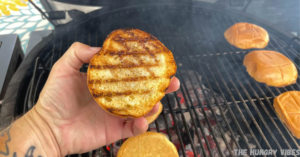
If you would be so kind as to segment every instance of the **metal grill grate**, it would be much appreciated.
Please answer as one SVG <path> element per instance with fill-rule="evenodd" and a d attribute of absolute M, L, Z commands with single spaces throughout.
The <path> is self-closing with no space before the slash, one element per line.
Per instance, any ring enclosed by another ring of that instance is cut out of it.
<path fill-rule="evenodd" d="M 296 84 L 281 88 L 268 87 L 264 84 L 258 83 L 249 76 L 242 64 L 244 56 L 250 51 L 242 51 L 228 44 L 223 35 L 224 31 L 234 23 L 248 21 L 246 22 L 258 23 L 251 19 L 230 14 L 220 13 L 202 8 L 168 5 L 133 8 L 119 11 L 94 18 L 85 23 L 96 23 L 92 25 L 82 24 L 69 30 L 62 36 L 57 36 L 53 42 L 47 46 L 36 60 L 34 68 L 29 73 L 30 81 L 25 89 L 26 95 L 23 102 L 22 113 L 26 112 L 36 103 L 39 94 L 45 82 L 53 63 L 58 60 L 73 42 L 78 41 L 93 46 L 100 46 L 109 32 L 114 29 L 126 27 L 137 27 L 154 35 L 173 52 L 178 68 L 176 76 L 180 79 L 181 83 L 180 89 L 176 93 L 167 94 L 162 100 L 164 110 L 158 119 L 150 125 L 149 130 L 165 133 L 177 147 L 180 155 L 186 157 L 195 156 L 234 156 L 234 149 L 250 149 L 254 148 L 265 149 L 300 149 L 299 145 L 300 141 L 292 136 L 286 127 L 278 118 L 272 104 L 272 100 L 281 93 L 292 90 L 300 90 L 299 78 Z M 278 51 L 282 53 L 292 60 L 300 72 L 300 54 L 296 48 L 300 46 L 293 42 L 289 45 L 276 30 L 266 27 L 270 35 L 270 42 L 266 49 Z M 78 156 L 107 155 L 113 157 L 123 140 L 110 145 Z M 84 65 L 80 71 L 86 72 L 88 65 Z M 178 26 L 172 27 L 172 23 Z M 149 20 L 138 20 L 140 18 Z M 150 18 L 154 16 L 158 18 Z"/>

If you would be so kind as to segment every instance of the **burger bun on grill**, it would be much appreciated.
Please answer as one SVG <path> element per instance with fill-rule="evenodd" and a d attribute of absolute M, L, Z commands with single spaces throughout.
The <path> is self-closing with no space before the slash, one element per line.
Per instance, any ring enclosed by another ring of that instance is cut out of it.
<path fill-rule="evenodd" d="M 157 38 L 143 31 L 136 29 L 120 29 L 112 32 L 105 40 L 102 48 L 90 61 L 87 74 L 87 78 L 88 87 L 95 101 L 106 111 L 114 115 L 125 118 L 129 117 L 134 118 L 138 118 L 146 115 L 162 98 L 171 81 L 171 78 L 175 75 L 177 66 L 176 65 L 172 52 L 165 47 Z"/>
<path fill-rule="evenodd" d="M 296 68 L 292 61 L 282 54 L 275 51 L 263 50 L 256 50 L 258 51 L 253 51 L 249 53 L 245 56 L 243 64 L 246 66 L 247 71 L 255 80 L 259 82 L 266 83 L 268 86 L 281 87 L 289 85 L 296 83 L 297 77 L 298 77 L 298 73 Z"/>
<path fill-rule="evenodd" d="M 179 157 L 177 150 L 173 143 L 170 142 L 165 135 L 160 133 L 154 132 L 146 132 L 146 133 L 139 135 L 135 137 L 132 137 L 126 140 L 121 146 L 118 152 L 117 157 Z"/>
<path fill-rule="evenodd" d="M 224 35 L 227 40 L 230 44 L 235 46 L 238 48 L 243 49 L 262 48 L 266 47 L 269 41 L 269 36 L 267 31 L 261 27 L 254 24 L 246 23 L 236 23 L 225 31 Z"/>
<path fill-rule="evenodd" d="M 300 92 L 298 91 L 289 91 L 280 95 L 274 99 L 274 107 L 277 114 L 279 118 L 288 128 L 291 132 L 296 138 L 300 139 L 300 117 L 299 119 L 300 111 Z"/>

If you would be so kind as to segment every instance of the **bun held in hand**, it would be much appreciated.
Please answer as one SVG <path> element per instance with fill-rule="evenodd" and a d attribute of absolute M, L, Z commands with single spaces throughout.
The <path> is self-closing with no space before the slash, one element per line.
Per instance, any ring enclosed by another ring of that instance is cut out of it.
<path fill-rule="evenodd" d="M 168 49 L 156 38 L 150 34 L 137 29 L 120 29 L 112 32 L 106 39 L 101 50 L 90 60 L 87 75 L 87 81 L 90 92 L 96 101 L 103 109 L 112 114 L 117 116 L 124 117 L 138 118 L 146 115 L 162 98 L 171 81 L 171 77 L 175 75 L 176 71 L 176 64 L 172 52 Z"/>

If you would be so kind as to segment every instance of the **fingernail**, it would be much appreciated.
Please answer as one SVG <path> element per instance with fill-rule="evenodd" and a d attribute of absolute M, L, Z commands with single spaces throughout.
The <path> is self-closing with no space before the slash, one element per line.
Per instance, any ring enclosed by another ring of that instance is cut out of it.
<path fill-rule="evenodd" d="M 93 51 L 100 51 L 101 49 L 101 47 L 90 47 L 89 49 Z"/>

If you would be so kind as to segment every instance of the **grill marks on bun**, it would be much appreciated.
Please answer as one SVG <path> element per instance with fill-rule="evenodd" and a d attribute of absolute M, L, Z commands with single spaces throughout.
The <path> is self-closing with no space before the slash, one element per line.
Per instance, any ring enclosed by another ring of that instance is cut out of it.
<path fill-rule="evenodd" d="M 147 33 L 137 29 L 121 29 L 113 31 L 107 38 L 101 50 L 91 59 L 88 71 L 88 86 L 94 98 L 100 106 L 110 113 L 123 117 L 132 117 L 134 118 L 143 116 L 149 112 L 160 99 L 164 96 L 166 88 L 169 86 L 171 76 L 175 75 L 176 71 L 176 65 L 172 53 L 155 37 Z"/>

